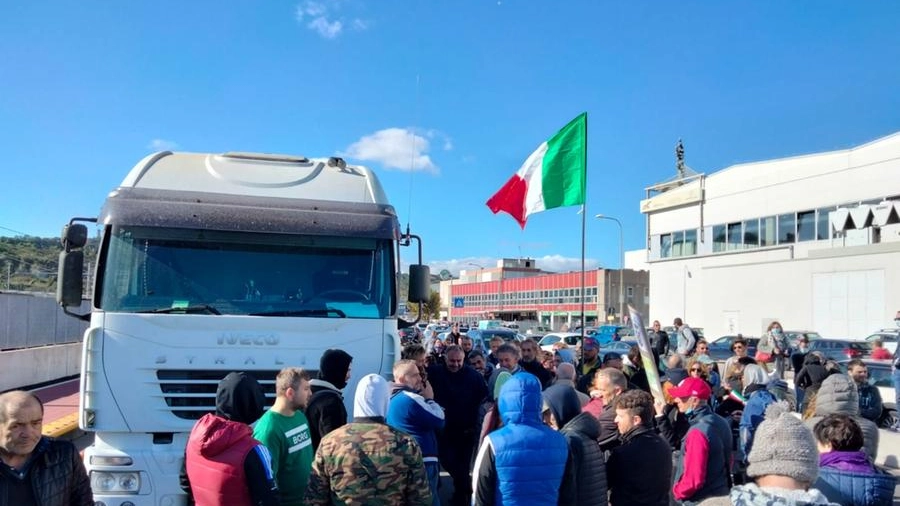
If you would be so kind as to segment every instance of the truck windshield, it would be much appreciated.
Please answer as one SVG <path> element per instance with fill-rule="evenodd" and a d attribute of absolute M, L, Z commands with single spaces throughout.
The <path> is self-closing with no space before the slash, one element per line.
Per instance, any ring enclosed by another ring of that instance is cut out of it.
<path fill-rule="evenodd" d="M 297 316 L 332 318 L 384 318 L 392 314 L 394 282 L 391 242 L 382 239 L 271 234 L 118 226 L 108 228 L 99 271 L 99 305 L 104 311 L 117 312 L 220 315 Z"/>

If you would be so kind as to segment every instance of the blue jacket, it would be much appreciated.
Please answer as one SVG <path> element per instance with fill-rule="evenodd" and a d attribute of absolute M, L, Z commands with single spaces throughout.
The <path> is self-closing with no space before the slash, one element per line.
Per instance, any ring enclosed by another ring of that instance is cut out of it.
<path fill-rule="evenodd" d="M 482 445 L 475 463 L 475 479 L 474 504 L 481 506 L 500 505 L 554 506 L 558 504 L 561 486 L 568 459 L 568 446 L 564 436 L 544 425 L 541 418 L 542 404 L 541 386 L 537 378 L 530 374 L 516 374 L 503 385 L 498 402 L 499 412 L 504 426 L 488 435 Z"/>
<path fill-rule="evenodd" d="M 752 445 L 755 432 L 760 423 L 765 419 L 765 411 L 768 406 L 776 401 L 775 396 L 763 387 L 763 388 L 752 392 L 746 402 L 744 407 L 739 426 L 742 457 L 746 462 Z"/>
<path fill-rule="evenodd" d="M 891 505 L 896 484 L 894 476 L 880 471 L 875 474 L 868 474 L 844 471 L 822 466 L 819 470 L 819 477 L 812 487 L 821 491 L 831 502 L 857 506 L 868 506 Z"/>
<path fill-rule="evenodd" d="M 444 411 L 434 400 L 426 399 L 411 389 L 403 385 L 394 385 L 388 409 L 386 420 L 388 425 L 411 435 L 421 447 L 424 462 L 437 462 L 438 450 L 436 431 L 444 427 Z"/>

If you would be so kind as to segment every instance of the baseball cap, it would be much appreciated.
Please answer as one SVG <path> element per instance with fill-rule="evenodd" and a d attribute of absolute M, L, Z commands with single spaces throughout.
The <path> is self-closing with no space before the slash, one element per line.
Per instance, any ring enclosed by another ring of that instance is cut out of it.
<path fill-rule="evenodd" d="M 585 337 L 583 341 L 582 348 L 585 349 L 599 349 L 599 342 L 595 338 L 589 337 Z"/>
<path fill-rule="evenodd" d="M 668 394 L 672 397 L 685 398 L 695 396 L 702 400 L 708 400 L 711 396 L 711 389 L 708 383 L 702 379 L 698 378 L 688 377 L 679 383 L 677 386 L 670 389 Z"/>

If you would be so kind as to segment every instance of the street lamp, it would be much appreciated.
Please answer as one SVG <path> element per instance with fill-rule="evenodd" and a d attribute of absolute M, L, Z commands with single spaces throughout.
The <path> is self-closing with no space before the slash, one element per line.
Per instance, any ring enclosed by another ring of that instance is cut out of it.
<path fill-rule="evenodd" d="M 624 287 L 623 282 L 624 260 L 624 239 L 622 223 L 619 219 L 601 214 L 597 214 L 594 218 L 614 221 L 618 225 L 619 231 L 619 249 L 620 257 L 619 290 L 619 300 L 620 322 L 624 321 Z"/>

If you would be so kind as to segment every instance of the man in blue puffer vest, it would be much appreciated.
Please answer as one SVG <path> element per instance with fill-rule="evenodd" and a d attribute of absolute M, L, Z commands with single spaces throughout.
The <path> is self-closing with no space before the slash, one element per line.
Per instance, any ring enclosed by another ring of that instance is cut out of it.
<path fill-rule="evenodd" d="M 542 424 L 542 399 L 540 382 L 534 375 L 524 373 L 515 375 L 503 385 L 498 400 L 499 411 L 504 427 L 490 433 L 484 440 L 476 458 L 473 480 L 474 504 L 479 506 L 504 505 L 554 506 L 558 504 L 560 489 L 568 457 L 568 448 L 564 436 Z"/>

